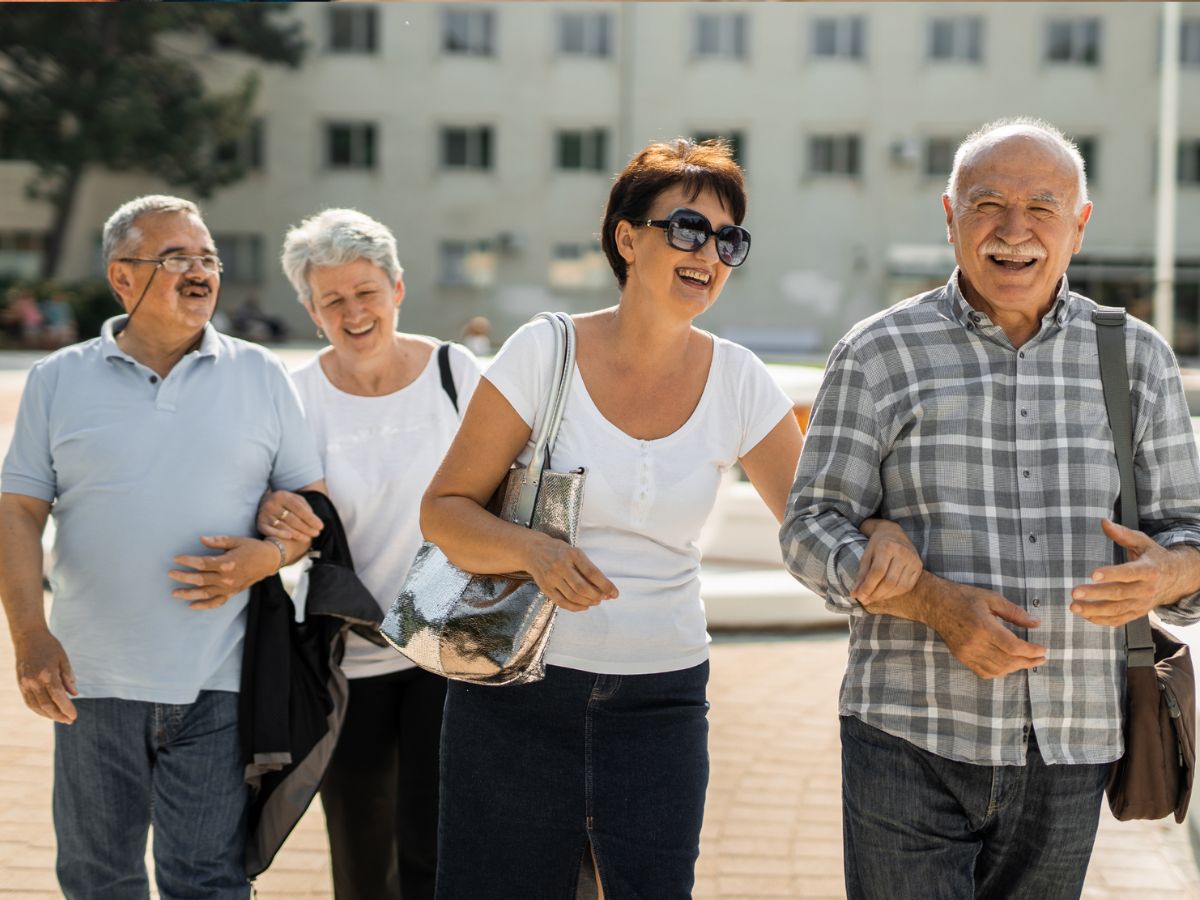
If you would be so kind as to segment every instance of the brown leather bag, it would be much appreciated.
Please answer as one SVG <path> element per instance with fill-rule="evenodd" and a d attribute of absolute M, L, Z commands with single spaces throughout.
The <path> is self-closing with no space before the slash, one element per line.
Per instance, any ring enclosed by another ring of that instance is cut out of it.
<path fill-rule="evenodd" d="M 1173 814 L 1177 823 L 1183 823 L 1190 799 L 1195 765 L 1195 680 L 1189 648 L 1146 616 L 1126 624 L 1127 664 L 1124 733 L 1125 755 L 1112 764 L 1106 788 L 1110 809 L 1117 820 L 1159 819 Z M 1102 308 L 1093 314 L 1106 404 L 1120 472 L 1120 523 L 1129 528 L 1139 529 L 1132 451 L 1132 416 L 1124 334 L 1125 310 Z M 1119 561 L 1124 561 L 1124 549 L 1117 547 Z"/>

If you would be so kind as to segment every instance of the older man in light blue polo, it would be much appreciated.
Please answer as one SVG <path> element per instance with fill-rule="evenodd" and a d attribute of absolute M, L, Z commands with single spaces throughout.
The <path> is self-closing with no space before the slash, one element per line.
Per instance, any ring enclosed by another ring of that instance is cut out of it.
<path fill-rule="evenodd" d="M 302 544 L 252 538 L 257 504 L 265 488 L 323 488 L 320 462 L 292 385 L 279 361 L 258 347 L 220 334 L 208 323 L 215 308 L 221 267 L 210 235 L 193 203 L 171 197 L 148 195 L 120 207 L 104 226 L 103 245 L 109 283 L 127 313 L 105 322 L 100 337 L 56 352 L 32 367 L 0 481 L 0 589 L 13 637 L 20 690 L 30 709 L 55 721 L 54 819 L 58 841 L 58 878 L 66 897 L 146 898 L 149 888 L 144 860 L 148 828 L 153 823 L 156 878 L 161 897 L 245 898 L 250 894 L 242 869 L 245 793 L 238 742 L 237 703 L 248 587 L 304 551 Z M 58 526 L 50 624 L 43 612 L 40 535 L 51 512 Z"/>

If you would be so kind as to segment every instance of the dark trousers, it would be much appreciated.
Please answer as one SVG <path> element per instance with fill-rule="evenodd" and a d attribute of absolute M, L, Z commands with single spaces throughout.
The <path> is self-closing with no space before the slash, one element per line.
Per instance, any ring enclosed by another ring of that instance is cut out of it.
<path fill-rule="evenodd" d="M 589 846 L 594 854 L 607 900 L 686 900 L 691 897 L 708 774 L 706 689 L 708 662 L 689 669 L 645 675 L 603 675 L 548 665 L 544 682 L 516 686 L 480 687 L 454 681 L 449 688 L 443 737 L 443 778 L 438 896 L 442 900 L 575 900 L 581 865 L 590 865 Z"/>
<path fill-rule="evenodd" d="M 446 680 L 417 668 L 380 676 L 350 680 L 348 708 L 344 727 L 320 790 L 330 843 L 336 900 L 431 900 L 435 884 L 440 731 L 446 686 Z"/>
<path fill-rule="evenodd" d="M 1046 766 L 1031 736 L 1025 766 L 978 765 L 945 759 L 848 716 L 841 719 L 843 778 L 843 818 L 847 896 L 852 900 L 1064 900 L 1080 897 L 1096 833 L 1108 764 Z"/>

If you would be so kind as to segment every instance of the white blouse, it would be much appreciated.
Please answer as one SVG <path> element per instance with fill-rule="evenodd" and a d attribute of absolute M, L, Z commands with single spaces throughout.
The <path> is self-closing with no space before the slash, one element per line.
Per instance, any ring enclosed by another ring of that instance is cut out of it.
<path fill-rule="evenodd" d="M 792 410 L 792 404 L 751 351 L 715 336 L 711 367 L 701 399 L 689 419 L 673 434 L 650 441 L 634 439 L 607 420 L 596 407 L 576 367 L 560 431 L 551 456 L 551 469 L 561 472 L 583 467 L 587 473 L 577 546 L 617 586 L 620 596 L 578 614 L 560 609 L 546 655 L 549 664 L 605 674 L 641 674 L 680 670 L 708 659 L 708 639 L 699 579 L 701 553 L 697 543 L 703 524 L 713 508 L 722 473 L 760 442 Z M 485 375 L 536 434 L 554 361 L 553 324 L 539 319 L 522 327 L 505 343 Z M 532 451 L 533 436 L 518 460 L 526 464 Z"/>
<path fill-rule="evenodd" d="M 441 385 L 436 350 L 417 378 L 399 391 L 376 397 L 352 395 L 339 390 L 328 379 L 316 358 L 292 373 L 321 456 L 329 496 L 339 512 L 359 578 L 386 614 L 396 599 L 423 538 L 419 526 L 419 506 L 423 494 L 456 433 L 461 419 Z M 415 665 L 391 647 L 379 647 L 349 632 L 342 666 L 348 678 L 370 677 L 410 668 Z M 458 409 L 464 412 L 480 377 L 478 360 L 460 345 L 450 345 L 450 362 L 458 397 Z M 306 595 L 307 578 L 302 578 L 297 591 L 298 606 Z"/>

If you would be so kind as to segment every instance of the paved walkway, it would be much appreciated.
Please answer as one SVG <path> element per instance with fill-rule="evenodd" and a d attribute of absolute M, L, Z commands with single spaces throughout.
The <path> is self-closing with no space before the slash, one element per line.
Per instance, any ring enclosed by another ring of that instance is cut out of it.
<path fill-rule="evenodd" d="M 847 651 L 844 632 L 837 630 L 797 638 L 754 641 L 719 640 L 713 648 L 710 700 L 712 774 L 695 891 L 697 900 L 772 898 L 842 898 L 839 778 L 836 696 Z M 59 896 L 53 871 L 55 845 L 50 813 L 51 723 L 25 710 L 14 683 L 12 649 L 6 626 L 0 617 L 0 900 L 43 900 Z M 1104 814 L 1084 897 L 1139 899 L 1150 892 L 1159 900 L 1200 900 L 1200 877 L 1186 829 L 1165 823 L 1118 823 Z M 319 802 L 309 811 L 257 887 L 260 900 L 332 897 L 327 845 Z M 0 451 L 6 448 L 24 374 L 20 363 L 9 368 L 0 358 Z"/>
<path fill-rule="evenodd" d="M 845 656 L 845 638 L 839 631 L 791 639 L 749 642 L 719 641 L 713 648 L 711 698 L 712 775 L 695 895 L 698 899 L 749 900 L 753 898 L 842 898 L 838 745 L 835 698 Z M 42 900 L 59 896 L 53 873 L 54 841 L 50 815 L 51 725 L 24 709 L 12 680 L 12 653 L 7 631 L 0 626 L 0 825 L 0 899 Z M 1105 814 L 1084 896 L 1088 898 L 1139 898 L 1151 892 L 1161 900 L 1200 900 L 1200 878 L 1185 829 L 1164 823 L 1117 823 Z M 324 823 L 317 803 L 310 811 L 258 885 L 260 900 L 332 897 Z"/>

